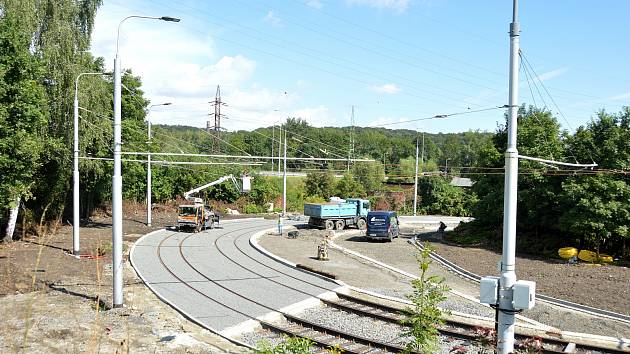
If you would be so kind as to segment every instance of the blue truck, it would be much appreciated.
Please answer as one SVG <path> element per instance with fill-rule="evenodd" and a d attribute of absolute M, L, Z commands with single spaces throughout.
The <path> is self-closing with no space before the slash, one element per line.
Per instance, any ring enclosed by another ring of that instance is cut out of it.
<path fill-rule="evenodd" d="M 354 226 L 362 230 L 366 228 L 367 222 L 367 215 L 370 210 L 370 202 L 367 200 L 351 198 L 353 199 L 347 199 L 343 202 L 317 203 L 304 203 L 304 215 L 309 216 L 309 226 L 319 228 L 323 228 L 327 230 L 342 230 L 348 226 Z"/>

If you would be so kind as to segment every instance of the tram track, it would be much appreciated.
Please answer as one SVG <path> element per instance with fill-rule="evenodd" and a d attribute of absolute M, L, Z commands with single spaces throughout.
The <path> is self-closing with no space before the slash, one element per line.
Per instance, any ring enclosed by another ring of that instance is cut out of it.
<path fill-rule="evenodd" d="M 245 301 L 253 303 L 271 312 L 280 313 L 286 320 L 280 324 L 255 317 L 239 309 L 220 302 L 178 276 L 163 258 L 161 252 L 164 244 L 175 235 L 182 234 L 173 232 L 162 239 L 157 247 L 157 256 L 163 268 L 181 283 L 208 300 L 257 322 L 263 327 L 277 333 L 311 339 L 319 348 L 324 348 L 336 346 L 349 353 L 401 352 L 403 348 L 395 344 L 379 342 L 304 319 L 276 309 L 244 295 L 210 278 L 191 262 L 184 253 L 184 249 L 192 247 L 183 244 L 192 237 L 200 234 L 189 234 L 178 241 L 177 247 L 181 258 L 187 266 L 206 280 Z M 365 300 L 335 291 L 337 300 L 319 298 L 326 306 L 333 307 L 349 313 L 353 313 L 387 323 L 395 323 L 399 325 L 402 318 L 397 308 Z M 300 287 L 292 286 L 245 267 L 238 261 L 226 253 L 219 245 L 219 241 L 230 236 L 236 236 L 232 241 L 239 252 L 260 265 L 310 286 L 327 291 L 331 290 L 313 282 L 295 276 L 264 263 L 248 254 L 236 243 L 241 237 L 250 235 L 252 230 L 260 229 L 260 225 L 243 227 L 223 233 L 214 239 L 214 247 L 226 259 L 260 278 L 312 297 L 317 296 L 305 291 Z M 446 336 L 474 341 L 476 337 L 472 332 L 472 326 L 452 322 L 440 331 Z M 552 353 L 564 352 L 561 347 L 570 344 L 559 340 L 554 349 L 546 348 L 541 352 Z M 170 245 L 166 247 L 172 248 L 176 246 Z"/>
<path fill-rule="evenodd" d="M 603 318 L 615 320 L 626 324 L 630 324 L 630 316 L 607 310 L 592 307 L 553 297 L 538 293 L 536 295 L 536 299 L 549 304 L 596 316 Z M 463 268 L 434 252 L 430 252 L 430 257 L 450 271 L 468 280 L 479 283 L 482 277 Z M 414 246 L 423 249 L 422 245 L 416 237 L 412 241 Z"/>

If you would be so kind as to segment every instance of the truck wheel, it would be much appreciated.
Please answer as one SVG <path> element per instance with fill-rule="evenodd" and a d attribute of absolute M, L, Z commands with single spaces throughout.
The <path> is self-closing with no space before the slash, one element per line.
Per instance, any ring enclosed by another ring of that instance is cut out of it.
<path fill-rule="evenodd" d="M 335 221 L 335 229 L 338 230 L 343 230 L 345 226 L 345 222 L 342 220 L 339 220 Z"/>
<path fill-rule="evenodd" d="M 210 225 L 210 229 L 214 229 L 215 228 L 215 224 L 214 220 L 212 221 L 211 221 Z"/>
<path fill-rule="evenodd" d="M 335 224 L 332 220 L 326 220 L 325 223 L 325 229 L 328 230 L 332 230 L 334 228 Z"/>
<path fill-rule="evenodd" d="M 195 233 L 199 233 L 201 231 L 202 227 L 201 223 L 200 225 L 199 223 L 195 228 Z"/>
<path fill-rule="evenodd" d="M 359 219 L 357 222 L 357 228 L 360 230 L 365 230 L 366 228 L 367 223 L 366 222 L 364 219 Z"/>

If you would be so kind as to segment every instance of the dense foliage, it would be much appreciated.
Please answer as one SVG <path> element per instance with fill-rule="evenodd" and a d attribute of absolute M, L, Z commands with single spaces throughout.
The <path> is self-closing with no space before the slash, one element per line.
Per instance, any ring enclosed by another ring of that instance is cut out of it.
<path fill-rule="evenodd" d="M 597 169 L 590 171 L 552 167 L 536 162 L 521 160 L 520 164 L 517 225 L 520 246 L 531 251 L 551 251 L 560 246 L 568 245 L 597 248 L 603 246 L 611 253 L 622 254 L 629 235 L 628 229 L 630 212 L 628 168 L 630 164 L 630 108 L 624 108 L 618 115 L 601 111 L 587 126 L 579 127 L 574 135 L 561 131 L 559 125 L 549 111 L 523 107 L 519 109 L 518 144 L 518 154 L 560 161 L 598 162 Z M 479 196 L 479 201 L 473 208 L 473 215 L 476 219 L 473 226 L 479 230 L 486 230 L 491 240 L 499 241 L 501 237 L 504 174 L 487 172 L 479 175 L 470 175 L 476 181 L 472 191 Z M 499 170 L 503 165 L 502 153 L 506 145 L 506 128 L 501 126 L 493 138 L 493 147 L 484 149 L 479 167 Z"/>

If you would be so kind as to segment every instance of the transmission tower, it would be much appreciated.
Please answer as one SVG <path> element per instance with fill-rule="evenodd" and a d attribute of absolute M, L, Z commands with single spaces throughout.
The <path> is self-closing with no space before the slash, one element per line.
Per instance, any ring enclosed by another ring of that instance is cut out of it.
<path fill-rule="evenodd" d="M 220 87 L 218 84 L 215 96 L 215 100 L 209 102 L 214 108 L 214 113 L 209 114 L 214 117 L 214 125 L 211 125 L 211 121 L 207 121 L 207 125 L 206 130 L 209 132 L 214 130 L 213 151 L 216 152 L 220 152 L 219 136 L 221 128 L 221 117 L 225 117 L 225 115 L 221 114 L 221 106 L 227 106 L 221 99 Z"/>
<path fill-rule="evenodd" d="M 350 137 L 349 146 L 348 164 L 347 166 L 348 172 L 350 168 L 350 162 L 354 156 L 355 144 L 354 130 L 355 122 L 354 109 L 354 105 L 352 105 L 351 116 L 351 127 L 349 137 Z"/>

